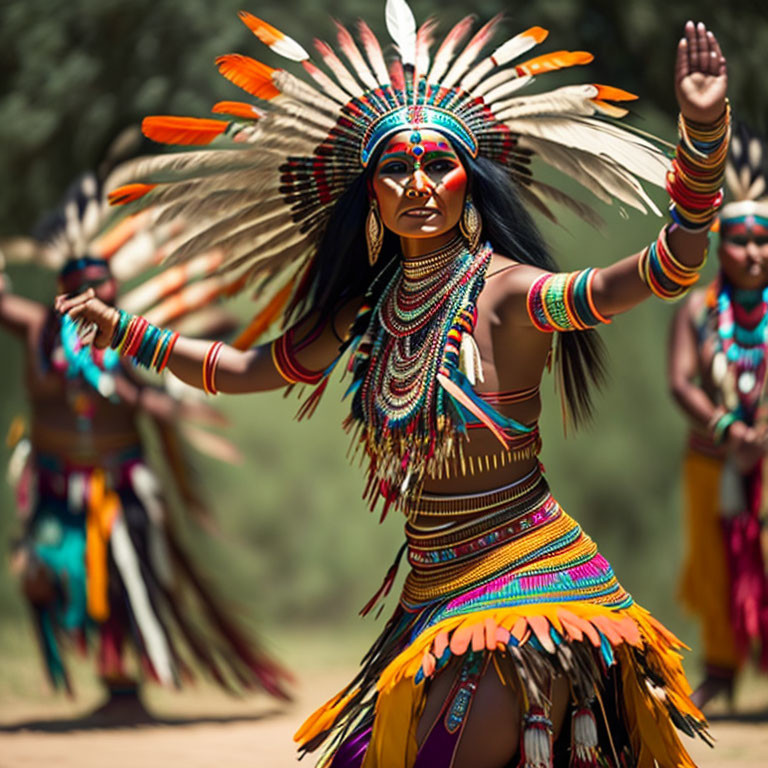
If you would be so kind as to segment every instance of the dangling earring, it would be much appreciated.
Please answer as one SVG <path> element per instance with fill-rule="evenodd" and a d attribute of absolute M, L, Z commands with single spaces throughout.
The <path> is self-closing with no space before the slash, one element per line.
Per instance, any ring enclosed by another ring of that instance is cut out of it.
<path fill-rule="evenodd" d="M 482 221 L 478 210 L 473 203 L 469 194 L 466 199 L 462 216 L 460 222 L 460 230 L 462 234 L 467 240 L 471 251 L 476 250 L 480 240 L 482 225 Z"/>
<path fill-rule="evenodd" d="M 368 257 L 370 266 L 374 266 L 378 259 L 383 244 L 384 234 L 384 228 L 380 216 L 377 201 L 372 199 L 366 222 L 366 238 L 368 253 Z"/>

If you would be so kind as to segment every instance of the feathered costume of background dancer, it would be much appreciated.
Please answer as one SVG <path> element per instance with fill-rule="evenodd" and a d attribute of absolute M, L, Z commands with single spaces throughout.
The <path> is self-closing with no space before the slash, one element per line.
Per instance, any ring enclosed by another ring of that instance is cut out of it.
<path fill-rule="evenodd" d="M 227 461 L 237 457 L 227 440 L 199 426 L 221 426 L 224 421 L 213 408 L 187 393 L 182 400 L 136 377 L 113 350 L 98 351 L 81 343 L 76 321 L 8 291 L 4 283 L 0 298 L 0 323 L 27 343 L 26 386 L 30 399 L 31 435 L 23 439 L 23 428 L 15 423 L 13 466 L 23 533 L 13 557 L 29 602 L 48 675 L 53 685 L 72 691 L 61 642 L 72 639 L 84 652 L 98 634 L 98 671 L 112 696 L 96 715 L 123 718 L 145 717 L 137 696 L 136 673 L 125 666 L 125 647 L 128 642 L 137 650 L 145 673 L 163 684 L 178 686 L 194 673 L 180 654 L 183 647 L 222 686 L 230 690 L 262 687 L 284 699 L 285 674 L 262 653 L 206 585 L 173 530 L 159 481 L 145 463 L 138 418 L 144 412 L 154 421 L 181 499 L 189 513 L 205 514 L 205 509 L 189 476 L 179 437 L 182 433 Z M 95 177 L 89 174 L 73 186 L 63 210 L 43 227 L 52 238 L 41 242 L 18 238 L 1 246 L 11 260 L 21 256 L 59 269 L 59 290 L 77 294 L 89 286 L 110 306 L 117 299 L 117 282 L 110 269 L 110 258 L 120 276 L 127 277 L 132 266 L 157 259 L 164 242 L 177 229 L 146 229 L 150 217 L 128 221 L 97 240 L 93 238 L 108 216 Z M 156 281 L 149 280 L 124 298 L 129 304 L 138 302 L 169 320 L 181 320 L 183 299 L 175 296 L 170 307 Z M 187 329 L 221 330 L 222 312 L 185 315 Z"/>
<path fill-rule="evenodd" d="M 768 347 L 768 192 L 764 143 L 742 125 L 733 140 L 727 173 L 730 200 L 720 214 L 719 274 L 706 291 L 695 291 L 677 313 L 671 340 L 669 380 L 674 396 L 693 422 L 685 467 L 687 548 L 682 584 L 682 600 L 701 619 L 706 678 L 693 697 L 702 706 L 716 694 L 725 693 L 732 699 L 735 674 L 752 652 L 759 654 L 760 667 L 768 668 L 768 555 L 766 491 L 764 479 L 768 429 L 766 406 L 766 351 Z"/>
<path fill-rule="evenodd" d="M 409 572 L 396 610 L 350 685 L 312 715 L 295 735 L 303 753 L 324 748 L 321 764 L 335 768 L 498 767 L 518 758 L 528 768 L 570 760 L 572 765 L 692 766 L 674 728 L 706 735 L 704 719 L 689 699 L 677 639 L 631 599 L 593 543 L 550 494 L 538 461 L 539 383 L 557 337 L 555 365 L 566 405 L 577 422 L 590 413 L 589 383 L 601 379 L 600 347 L 593 328 L 651 296 L 679 297 L 695 282 L 705 254 L 708 228 L 719 206 L 729 132 L 724 59 L 712 33 L 689 22 L 678 50 L 675 86 L 681 109 L 681 139 L 672 165 L 659 143 L 620 126 L 618 102 L 635 97 L 615 88 L 586 84 L 530 95 L 518 93 L 537 75 L 591 61 L 584 51 L 529 54 L 548 34 L 536 26 L 495 47 L 489 45 L 501 22 L 495 17 L 468 39 L 474 20 L 461 20 L 431 55 L 435 22 L 418 27 L 405 0 L 388 0 L 385 19 L 398 53 L 389 63 L 369 26 L 358 23 L 358 43 L 346 28 L 337 26 L 342 59 L 323 41 L 315 45 L 330 74 L 313 63 L 300 43 L 246 12 L 240 18 L 272 52 L 296 61 L 313 82 L 242 55 L 221 56 L 217 65 L 225 77 L 258 99 L 258 103 L 220 101 L 213 110 L 233 119 L 147 118 L 144 133 L 158 141 L 201 146 L 196 151 L 135 162 L 111 199 L 135 207 L 159 205 L 164 217 L 193 216 L 198 230 L 169 257 L 184 261 L 203 248 L 226 244 L 225 271 L 255 288 L 264 307 L 234 347 L 179 338 L 169 354 L 168 367 L 183 380 L 211 392 L 254 392 L 298 383 L 316 387 L 301 411 L 310 414 L 336 365 L 349 373 L 347 428 L 367 469 L 366 497 L 372 506 L 405 512 Z M 540 181 L 534 159 L 573 177 L 601 199 L 655 212 L 641 182 L 668 186 L 673 220 L 649 247 L 605 269 L 558 273 L 523 202 L 554 218 L 549 204 L 560 203 L 594 223 L 598 218 L 589 206 Z M 160 332 L 140 317 L 117 312 L 87 294 L 57 301 L 59 311 L 97 324 L 90 338 L 152 366 L 162 344 Z M 245 349 L 275 320 L 288 328 L 272 343 Z M 394 565 L 380 592 L 385 595 L 394 580 Z"/>

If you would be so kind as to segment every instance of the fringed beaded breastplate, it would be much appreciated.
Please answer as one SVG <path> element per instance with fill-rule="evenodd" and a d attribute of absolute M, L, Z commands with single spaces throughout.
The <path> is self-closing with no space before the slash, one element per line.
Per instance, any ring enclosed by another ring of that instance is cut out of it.
<path fill-rule="evenodd" d="M 507 447 L 506 428 L 525 433 L 531 429 L 501 416 L 473 392 L 474 372 L 480 368 L 479 352 L 472 337 L 476 320 L 476 304 L 493 250 L 487 245 L 472 254 L 460 237 L 443 250 L 405 263 L 397 269 L 376 302 L 365 301 L 353 326 L 349 367 L 354 379 L 347 393 L 353 395 L 351 412 L 344 426 L 356 435 L 370 462 L 365 497 L 374 506 L 380 494 L 385 498 L 383 516 L 389 508 L 419 494 L 425 474 L 434 474 L 440 466 L 460 456 L 468 414 L 483 422 Z"/>
<path fill-rule="evenodd" d="M 764 396 L 768 345 L 768 288 L 751 291 L 737 291 L 721 276 L 710 286 L 707 297 L 707 311 L 702 330 L 703 335 L 709 335 L 714 341 L 714 352 L 711 368 L 712 379 L 718 389 L 722 404 L 731 412 L 750 423 L 754 420 L 755 412 Z"/>

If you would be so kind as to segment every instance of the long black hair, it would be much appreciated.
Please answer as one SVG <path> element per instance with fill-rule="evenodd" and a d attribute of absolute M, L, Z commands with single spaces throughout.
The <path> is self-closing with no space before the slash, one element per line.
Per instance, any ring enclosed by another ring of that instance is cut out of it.
<path fill-rule="evenodd" d="M 367 294 L 374 283 L 373 300 L 384 287 L 385 280 L 375 280 L 385 271 L 389 271 L 399 257 L 400 240 L 393 232 L 386 230 L 381 252 L 375 265 L 371 266 L 366 256 L 365 224 L 369 209 L 371 182 L 383 145 L 374 155 L 367 167 L 340 198 L 334 207 L 311 267 L 297 296 L 295 309 L 301 316 L 314 315 L 319 323 L 332 322 L 334 315 L 345 303 Z M 557 271 L 558 267 L 532 217 L 521 201 L 514 182 L 502 167 L 487 158 L 473 158 L 460 147 L 454 147 L 468 174 L 469 190 L 482 219 L 482 239 L 489 242 L 495 252 L 520 262 L 549 271 Z M 605 348 L 596 331 L 586 330 L 558 334 L 556 358 L 562 392 L 573 422 L 577 426 L 589 420 L 593 411 L 592 388 L 601 386 L 605 379 Z"/>

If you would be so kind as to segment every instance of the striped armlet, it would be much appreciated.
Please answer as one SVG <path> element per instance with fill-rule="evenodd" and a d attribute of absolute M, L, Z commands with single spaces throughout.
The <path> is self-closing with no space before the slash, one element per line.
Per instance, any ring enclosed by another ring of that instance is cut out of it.
<path fill-rule="evenodd" d="M 528 292 L 526 305 L 530 320 L 537 329 L 544 332 L 586 330 L 602 323 L 608 324 L 612 321 L 600 313 L 595 306 L 592 294 L 592 283 L 598 271 L 594 267 L 570 273 L 547 273 L 538 278 L 531 286 Z"/>

